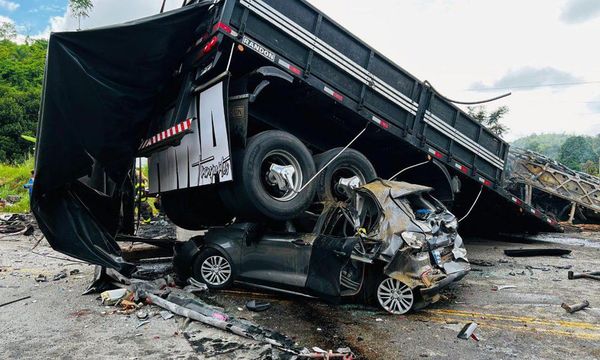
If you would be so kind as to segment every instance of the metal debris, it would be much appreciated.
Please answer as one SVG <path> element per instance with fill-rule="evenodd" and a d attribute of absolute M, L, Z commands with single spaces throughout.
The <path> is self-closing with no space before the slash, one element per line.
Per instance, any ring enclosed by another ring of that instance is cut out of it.
<path fill-rule="evenodd" d="M 175 316 L 170 311 L 164 310 L 159 312 L 160 316 L 164 319 L 162 320 L 167 320 L 172 318 Z"/>
<path fill-rule="evenodd" d="M 0 304 L 0 307 L 2 307 L 18 302 L 31 298 L 31 296 L 26 296 L 24 297 L 10 301 Z"/>
<path fill-rule="evenodd" d="M 589 279 L 596 280 L 600 280 L 600 271 L 595 272 L 581 273 L 576 273 L 572 271 L 568 271 L 568 279 L 571 280 L 584 278 Z"/>
<path fill-rule="evenodd" d="M 141 327 L 151 322 L 147 320 L 145 321 L 143 321 L 137 324 L 135 328 L 136 328 L 136 329 Z"/>
<path fill-rule="evenodd" d="M 474 333 L 478 326 L 478 324 L 474 322 L 473 322 L 466 324 L 459 333 L 457 337 L 461 339 L 467 340 L 471 338 L 476 341 L 479 341 L 479 339 Z"/>
<path fill-rule="evenodd" d="M 55 281 L 68 277 L 66 269 L 64 270 L 63 270 L 53 276 L 52 280 Z"/>
<path fill-rule="evenodd" d="M 46 282 L 48 281 L 46 276 L 42 274 L 39 274 L 35 279 L 36 282 Z"/>
<path fill-rule="evenodd" d="M 565 303 L 562 303 L 561 307 L 571 314 L 578 311 L 582 310 L 585 308 L 589 307 L 590 303 L 586 300 L 579 304 L 573 305 L 572 306 Z"/>

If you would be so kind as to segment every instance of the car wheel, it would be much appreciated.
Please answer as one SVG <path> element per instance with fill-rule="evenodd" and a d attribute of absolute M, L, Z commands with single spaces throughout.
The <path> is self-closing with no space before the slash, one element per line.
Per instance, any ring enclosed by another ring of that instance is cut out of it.
<path fill-rule="evenodd" d="M 297 138 L 286 132 L 274 130 L 269 130 L 261 133 L 250 138 L 245 149 L 235 152 L 233 160 L 234 182 L 220 189 L 221 196 L 229 211 L 235 214 L 238 219 L 249 220 L 260 220 L 267 218 L 282 221 L 293 219 L 306 210 L 311 204 L 314 197 L 315 186 L 313 182 L 300 193 L 300 189 L 315 175 L 315 166 L 310 153 L 304 144 Z M 274 166 L 289 172 L 289 181 L 281 182 L 282 178 L 275 175 Z"/>
<path fill-rule="evenodd" d="M 222 201 L 213 187 L 207 188 L 193 188 L 174 191 L 161 194 L 161 207 L 170 220 L 178 226 L 188 230 L 202 230 L 212 226 L 221 226 L 230 222 L 234 217 L 225 209 Z"/>
<path fill-rule="evenodd" d="M 414 304 L 414 297 L 413 290 L 407 285 L 395 279 L 386 276 L 379 284 L 377 288 L 377 299 L 380 306 L 385 310 L 390 313 L 398 315 L 404 314 L 411 310 Z"/>
<path fill-rule="evenodd" d="M 319 176 L 316 181 L 317 185 L 316 191 L 319 201 L 343 201 L 347 200 L 347 196 L 339 189 L 338 185 L 339 179 L 346 178 L 358 177 L 361 186 L 377 178 L 376 170 L 371 163 L 363 154 L 356 150 L 352 149 L 345 150 L 339 157 L 335 158 L 338 155 L 343 148 L 336 148 L 315 156 L 314 160 L 318 171 L 327 165 L 332 159 L 336 158 Z"/>
<path fill-rule="evenodd" d="M 193 266 L 193 278 L 206 284 L 209 289 L 224 289 L 230 287 L 233 282 L 234 274 L 234 269 L 229 259 L 220 252 L 211 248 L 205 248 L 198 255 Z"/>

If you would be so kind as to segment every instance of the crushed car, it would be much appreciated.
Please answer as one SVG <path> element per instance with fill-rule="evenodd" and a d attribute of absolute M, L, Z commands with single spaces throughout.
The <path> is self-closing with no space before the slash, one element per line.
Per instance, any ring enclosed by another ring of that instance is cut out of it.
<path fill-rule="evenodd" d="M 457 218 L 439 201 L 431 195 L 432 188 L 401 182 L 377 180 L 361 186 L 351 179 L 343 179 L 338 186 L 348 194 L 348 200 L 326 204 L 320 214 L 311 222 L 305 219 L 296 223 L 288 222 L 282 226 L 247 223 L 237 223 L 224 227 L 211 229 L 206 233 L 178 245 L 175 250 L 174 264 L 180 278 L 192 277 L 213 289 L 224 289 L 238 283 L 260 288 L 317 297 L 336 303 L 344 298 L 376 304 L 391 314 L 403 314 L 426 306 L 439 300 L 441 290 L 464 277 L 471 270 L 465 247 L 459 234 Z M 297 228 L 305 227 L 306 223 L 315 224 L 311 232 L 293 231 Z"/>

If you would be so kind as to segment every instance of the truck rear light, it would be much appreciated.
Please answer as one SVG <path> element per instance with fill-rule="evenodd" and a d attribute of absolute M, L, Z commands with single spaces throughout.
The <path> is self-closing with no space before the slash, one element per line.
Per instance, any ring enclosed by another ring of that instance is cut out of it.
<path fill-rule="evenodd" d="M 217 36 L 213 36 L 213 37 L 204 47 L 202 51 L 203 54 L 207 54 L 211 52 L 218 44 L 218 38 Z"/>
<path fill-rule="evenodd" d="M 226 24 L 222 22 L 220 22 L 216 24 L 215 25 L 213 28 L 213 32 L 215 32 L 221 29 L 230 34 L 232 33 L 232 29 Z"/>

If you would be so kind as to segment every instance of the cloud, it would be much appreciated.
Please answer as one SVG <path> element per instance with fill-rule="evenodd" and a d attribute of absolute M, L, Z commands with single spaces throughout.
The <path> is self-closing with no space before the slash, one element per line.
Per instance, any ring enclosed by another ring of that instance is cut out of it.
<path fill-rule="evenodd" d="M 5 23 L 10 23 L 14 24 L 14 20 L 11 19 L 11 18 L 4 16 L 0 15 L 0 24 Z"/>
<path fill-rule="evenodd" d="M 507 90 L 516 89 L 531 90 L 540 87 L 556 85 L 565 86 L 581 81 L 581 79 L 567 72 L 550 67 L 538 68 L 528 67 L 524 67 L 516 70 L 511 70 L 499 79 L 490 84 L 485 84 L 481 82 L 477 82 L 471 85 L 471 90 L 485 91 L 488 90 Z"/>
<path fill-rule="evenodd" d="M 600 1 L 596 0 L 568 0 L 567 4 L 563 9 L 560 17 L 562 21 L 568 24 L 576 24 L 585 22 L 594 18 L 600 15 Z"/>
<path fill-rule="evenodd" d="M 5 0 L 0 0 L 0 7 L 9 11 L 13 11 L 17 10 L 20 6 L 19 4 L 11 1 Z"/>
<path fill-rule="evenodd" d="M 597 113 L 600 114 L 600 96 L 594 98 L 587 103 L 588 107 L 593 113 Z"/>

